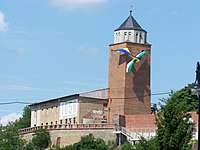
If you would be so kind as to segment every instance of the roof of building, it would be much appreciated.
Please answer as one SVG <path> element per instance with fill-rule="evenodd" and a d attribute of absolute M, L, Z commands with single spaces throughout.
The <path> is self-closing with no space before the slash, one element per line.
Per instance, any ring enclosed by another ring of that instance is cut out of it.
<path fill-rule="evenodd" d="M 98 89 L 100 90 L 91 91 L 83 93 L 69 95 L 65 96 L 52 99 L 39 102 L 31 104 L 28 106 L 33 106 L 42 104 L 51 102 L 62 101 L 64 99 L 70 99 L 80 97 L 89 98 L 96 99 L 100 100 L 101 99 L 105 100 L 108 99 L 108 89 Z"/>
<path fill-rule="evenodd" d="M 82 97 L 94 98 L 99 99 L 108 99 L 108 89 L 101 89 L 99 90 L 91 91 L 83 93 L 80 93 L 79 96 Z"/>
<path fill-rule="evenodd" d="M 42 104 L 46 103 L 59 101 L 63 99 L 70 98 L 78 97 L 80 95 L 78 94 L 71 94 L 73 95 L 69 95 L 61 97 L 48 100 L 46 100 L 39 102 L 34 103 L 29 105 L 30 107 L 33 106 Z"/>
<path fill-rule="evenodd" d="M 133 17 L 132 15 L 132 11 L 130 11 L 130 16 L 122 23 L 120 27 L 115 30 L 115 31 L 122 30 L 139 30 L 147 32 L 143 29 L 142 28 Z"/>

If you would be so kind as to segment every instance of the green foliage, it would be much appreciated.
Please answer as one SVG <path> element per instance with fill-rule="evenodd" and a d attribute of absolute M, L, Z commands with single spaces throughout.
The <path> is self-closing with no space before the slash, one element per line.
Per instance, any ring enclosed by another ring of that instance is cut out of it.
<path fill-rule="evenodd" d="M 32 142 L 34 146 L 34 148 L 38 149 L 36 150 L 41 150 L 48 147 L 51 141 L 50 138 L 49 132 L 47 130 L 43 129 L 39 130 L 34 131 L 33 138 L 32 137 Z"/>
<path fill-rule="evenodd" d="M 189 144 L 192 138 L 192 134 L 194 127 L 194 123 L 190 121 L 191 116 L 187 112 L 193 111 L 197 111 L 198 105 L 198 100 L 196 96 L 191 93 L 190 85 L 186 87 L 177 92 L 171 94 L 169 98 L 167 99 L 162 99 L 163 104 L 158 112 L 159 113 L 155 113 L 156 117 L 156 124 L 157 126 L 156 137 L 153 138 L 149 140 L 142 138 L 140 142 L 136 145 L 136 150 L 147 150 L 151 149 L 156 150 L 191 150 L 192 145 L 190 144 Z"/>
<path fill-rule="evenodd" d="M 23 111 L 22 118 L 20 118 L 19 123 L 20 124 L 19 126 L 20 130 L 21 128 L 25 128 L 30 127 L 31 123 L 31 111 L 30 107 L 26 106 L 27 107 L 24 107 Z"/>
<path fill-rule="evenodd" d="M 184 106 L 185 104 L 185 110 L 186 108 L 185 112 L 196 111 L 198 110 L 198 100 L 197 96 L 192 93 L 191 88 L 192 85 L 189 84 L 189 85 L 185 87 L 178 91 L 171 94 L 169 100 L 171 99 L 183 104 Z"/>
<path fill-rule="evenodd" d="M 31 121 L 31 111 L 29 107 L 27 105 L 25 108 L 24 106 L 22 117 L 17 120 L 14 122 L 13 123 L 16 128 L 19 129 L 30 127 Z"/>
<path fill-rule="evenodd" d="M 58 146 L 54 146 L 49 149 L 51 150 L 66 150 L 66 148 L 61 148 Z"/>
<path fill-rule="evenodd" d="M 108 150 L 108 146 L 106 144 L 103 140 L 99 138 L 95 139 L 93 135 L 91 134 L 88 135 L 84 137 L 81 137 L 81 140 L 79 142 L 72 145 L 66 146 L 64 150 L 91 150 L 89 149 L 96 150 Z"/>
<path fill-rule="evenodd" d="M 122 144 L 119 148 L 118 146 L 117 150 L 134 150 L 134 147 L 129 143 L 126 143 Z"/>
<path fill-rule="evenodd" d="M 14 123 L 9 123 L 8 125 L 3 127 L 2 125 L 0 128 L 0 150 L 19 150 L 23 149 L 25 142 L 17 133 L 18 129 L 16 127 Z"/>
<path fill-rule="evenodd" d="M 23 150 L 34 150 L 34 146 L 32 142 L 28 142 L 30 143 L 26 144 Z"/>
<path fill-rule="evenodd" d="M 137 145 L 136 143 L 135 149 L 138 150 L 159 150 L 158 147 L 157 142 L 157 138 L 155 137 L 152 138 L 147 140 L 148 139 L 146 139 L 142 137 L 141 138 L 141 139 Z"/>
<path fill-rule="evenodd" d="M 0 150 L 20 150 L 24 149 L 25 142 L 18 134 L 18 130 L 22 128 L 25 128 L 30 126 L 30 120 L 31 118 L 30 109 L 27 105 L 27 107 L 25 107 L 23 113 L 22 118 L 19 119 L 14 122 L 10 122 L 8 125 L 4 126 L 0 126 Z"/>
<path fill-rule="evenodd" d="M 160 111 L 157 115 L 156 120 L 157 128 L 157 137 L 159 149 L 165 150 L 172 149 L 178 149 L 182 150 L 184 149 L 188 149 L 192 146 L 188 144 L 190 141 L 192 137 L 193 127 L 194 129 L 194 124 L 188 120 L 192 117 L 188 113 L 187 115 L 188 110 L 192 109 L 188 107 L 186 101 L 180 101 L 179 96 L 175 92 L 168 100 L 164 100 L 166 105 L 163 105 Z"/>

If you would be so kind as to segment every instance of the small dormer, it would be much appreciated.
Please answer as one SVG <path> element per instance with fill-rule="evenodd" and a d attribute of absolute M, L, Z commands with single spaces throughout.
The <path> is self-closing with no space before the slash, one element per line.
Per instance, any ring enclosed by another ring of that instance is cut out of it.
<path fill-rule="evenodd" d="M 147 36 L 147 32 L 143 29 L 141 27 L 133 17 L 132 15 L 132 11 L 130 11 L 130 15 L 122 24 L 119 28 L 114 31 L 114 44 L 119 43 L 126 42 L 130 42 L 144 44 L 148 41 L 146 41 Z"/>

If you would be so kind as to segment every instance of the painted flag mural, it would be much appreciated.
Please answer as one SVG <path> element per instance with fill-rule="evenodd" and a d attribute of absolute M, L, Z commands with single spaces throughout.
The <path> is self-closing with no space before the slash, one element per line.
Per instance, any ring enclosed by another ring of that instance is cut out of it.
<path fill-rule="evenodd" d="M 144 56 L 148 51 L 149 50 L 144 50 L 136 56 L 135 56 L 131 54 L 129 49 L 127 48 L 122 48 L 114 50 L 116 52 L 121 52 L 130 56 L 132 59 L 127 65 L 126 70 L 127 73 L 130 73 L 132 69 L 132 68 L 136 62 L 137 63 L 140 62 L 141 58 L 142 60 L 142 56 Z"/>

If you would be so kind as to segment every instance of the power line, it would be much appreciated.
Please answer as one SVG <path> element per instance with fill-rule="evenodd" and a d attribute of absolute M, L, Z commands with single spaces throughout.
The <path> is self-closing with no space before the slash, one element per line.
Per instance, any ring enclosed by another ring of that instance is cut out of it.
<path fill-rule="evenodd" d="M 172 93 L 170 92 L 164 92 L 160 93 L 155 93 L 147 95 L 137 96 L 124 98 L 123 96 L 122 98 L 116 97 L 109 97 L 109 99 L 133 99 L 146 97 L 151 96 L 164 95 Z M 135 93 L 136 95 L 139 94 L 143 94 L 141 93 Z"/>
<path fill-rule="evenodd" d="M 151 96 L 164 95 L 172 93 L 170 92 L 163 92 L 159 93 L 153 93 L 149 95 L 138 96 L 125 98 L 125 99 L 130 99 L 141 98 Z M 4 105 L 17 104 L 26 104 L 24 105 L 34 104 L 31 102 L 17 101 L 13 101 L 11 102 L 4 102 L 0 103 L 0 105 Z M 120 98 L 118 97 L 114 98 L 110 97 L 110 99 L 124 99 L 124 98 Z M 8 99 L 11 100 L 20 100 L 18 99 Z M 31 100 L 29 99 L 19 99 L 22 100 Z M 9 100 L 7 99 L 0 99 L 1 100 Z M 138 93 L 136 94 L 140 94 L 142 93 Z"/>
<path fill-rule="evenodd" d="M 19 101 L 17 102 L 10 102 L 0 103 L 0 105 L 4 105 L 13 104 L 31 104 L 33 103 L 23 102 Z"/>

